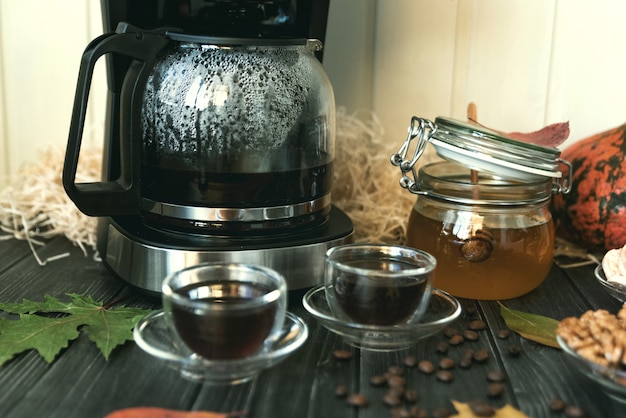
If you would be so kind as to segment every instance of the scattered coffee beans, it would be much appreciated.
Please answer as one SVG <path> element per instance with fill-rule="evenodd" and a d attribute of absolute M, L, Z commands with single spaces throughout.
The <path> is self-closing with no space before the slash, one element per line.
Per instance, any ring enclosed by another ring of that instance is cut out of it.
<path fill-rule="evenodd" d="M 383 396 L 383 403 L 388 406 L 392 407 L 401 405 L 402 401 L 401 401 L 400 397 L 396 396 L 396 394 L 392 393 L 388 393 Z"/>
<path fill-rule="evenodd" d="M 405 387 L 406 383 L 406 379 L 404 377 L 396 375 L 389 375 L 387 379 L 387 385 L 390 387 Z"/>
<path fill-rule="evenodd" d="M 333 357 L 337 360 L 342 361 L 346 361 L 351 359 L 353 355 L 351 351 L 338 349 L 338 350 L 333 351 Z"/>
<path fill-rule="evenodd" d="M 448 327 L 444 328 L 443 332 L 446 337 L 450 338 L 455 335 L 458 335 L 460 332 L 455 328 L 451 327 Z"/>
<path fill-rule="evenodd" d="M 460 368 L 467 369 L 471 367 L 472 365 L 472 357 L 470 356 L 464 356 L 459 360 L 458 365 Z"/>
<path fill-rule="evenodd" d="M 413 417 L 409 411 L 406 408 L 402 407 L 392 407 L 390 411 L 391 413 L 391 417 L 394 418 L 411 418 Z"/>
<path fill-rule="evenodd" d="M 455 346 L 457 346 L 463 343 L 464 341 L 465 340 L 463 335 L 459 334 L 452 336 L 449 341 L 450 345 Z"/>
<path fill-rule="evenodd" d="M 475 341 L 479 339 L 479 335 L 476 331 L 472 330 L 464 330 L 463 333 L 463 338 L 466 340 L 471 341 Z"/>
<path fill-rule="evenodd" d="M 567 405 L 562 399 L 558 398 L 555 398 L 550 400 L 549 404 L 550 410 L 556 412 L 560 412 L 564 411 Z"/>
<path fill-rule="evenodd" d="M 403 375 L 404 373 L 404 368 L 403 368 L 399 366 L 391 366 L 388 368 L 388 372 L 395 375 Z"/>
<path fill-rule="evenodd" d="M 518 345 L 509 345 L 507 348 L 507 352 L 512 356 L 518 356 L 521 354 L 522 350 L 522 348 Z"/>
<path fill-rule="evenodd" d="M 476 351 L 473 355 L 473 360 L 479 363 L 483 363 L 487 361 L 489 359 L 490 355 L 489 351 L 487 349 L 483 348 Z"/>
<path fill-rule="evenodd" d="M 487 403 L 481 400 L 476 400 L 478 401 L 473 401 L 469 403 L 469 407 L 474 415 L 480 417 L 487 417 L 494 416 L 495 412 L 494 408 Z"/>
<path fill-rule="evenodd" d="M 471 320 L 469 324 L 469 329 L 472 330 L 477 331 L 486 329 L 487 325 L 484 321 L 480 320 Z"/>
<path fill-rule="evenodd" d="M 497 337 L 501 339 L 505 339 L 509 337 L 510 333 L 511 332 L 507 329 L 500 329 L 497 333 Z"/>
<path fill-rule="evenodd" d="M 565 409 L 564 410 L 564 415 L 569 418 L 578 418 L 585 417 L 585 413 L 583 409 L 577 406 L 573 405 L 567 405 Z"/>
<path fill-rule="evenodd" d="M 439 362 L 439 368 L 443 370 L 449 370 L 454 368 L 456 364 L 456 363 L 453 359 L 448 357 L 443 357 Z"/>
<path fill-rule="evenodd" d="M 406 367 L 413 368 L 417 366 L 418 362 L 416 357 L 414 356 L 408 356 L 403 359 L 403 363 Z"/>
<path fill-rule="evenodd" d="M 488 384 L 487 388 L 486 393 L 488 397 L 495 398 L 499 397 L 503 394 L 505 390 L 505 386 L 501 383 L 497 382 L 492 383 Z"/>
<path fill-rule="evenodd" d="M 411 403 L 415 403 L 417 402 L 419 397 L 417 391 L 413 390 L 406 390 L 404 394 L 404 398 L 406 402 Z"/>
<path fill-rule="evenodd" d="M 440 381 L 446 383 L 452 382 L 453 380 L 453 375 L 451 371 L 447 370 L 440 370 L 436 372 L 436 378 Z"/>
<path fill-rule="evenodd" d="M 344 398 L 346 397 L 348 393 L 348 389 L 346 385 L 342 384 L 338 385 L 337 385 L 335 389 L 335 396 L 339 398 Z"/>
<path fill-rule="evenodd" d="M 376 376 L 372 376 L 369 381 L 371 385 L 376 386 L 382 386 L 386 384 L 387 382 L 387 378 L 383 375 L 374 375 Z"/>
<path fill-rule="evenodd" d="M 446 353 L 448 350 L 448 343 L 445 341 L 439 341 L 436 345 L 436 351 L 439 353 Z"/>
<path fill-rule="evenodd" d="M 433 418 L 447 418 L 451 416 L 453 412 L 446 408 L 442 407 L 432 410 L 432 414 Z"/>
<path fill-rule="evenodd" d="M 367 398 L 363 395 L 358 393 L 354 394 L 350 394 L 346 399 L 346 403 L 351 406 L 358 407 L 364 407 L 368 406 L 369 402 Z"/>
<path fill-rule="evenodd" d="M 499 370 L 490 370 L 489 372 L 488 370 L 486 377 L 489 382 L 503 382 L 507 379 L 506 378 L 505 374 Z"/>
<path fill-rule="evenodd" d="M 418 363 L 417 367 L 419 371 L 425 374 L 431 374 L 435 372 L 435 368 L 431 361 L 425 360 L 423 360 Z"/>
<path fill-rule="evenodd" d="M 428 412 L 424 409 L 418 406 L 414 406 L 410 408 L 410 411 L 411 417 L 416 418 L 427 418 L 428 416 Z"/>
<path fill-rule="evenodd" d="M 476 316 L 477 312 L 477 308 L 474 306 L 469 306 L 465 308 L 465 313 L 467 317 L 472 317 Z"/>

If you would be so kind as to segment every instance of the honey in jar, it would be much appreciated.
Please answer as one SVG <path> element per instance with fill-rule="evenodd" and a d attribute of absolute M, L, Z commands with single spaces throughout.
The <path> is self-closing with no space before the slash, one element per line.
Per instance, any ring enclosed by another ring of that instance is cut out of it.
<path fill-rule="evenodd" d="M 429 252 L 438 260 L 433 285 L 458 297 L 487 300 L 509 299 L 528 293 L 543 282 L 552 266 L 555 239 L 554 226 L 549 206 L 552 193 L 566 190 L 567 183 L 555 181 L 561 173 L 556 167 L 558 151 L 546 148 L 546 159 L 520 159 L 521 151 L 506 149 L 518 146 L 517 142 L 503 138 L 492 138 L 490 133 L 476 133 L 474 128 L 457 122 L 438 119 L 437 125 L 431 124 L 424 135 L 424 127 L 416 130 L 437 148 L 437 153 L 446 160 L 422 166 L 418 171 L 412 168 L 418 158 L 413 158 L 411 164 L 402 166 L 400 156 L 394 156 L 404 175 L 401 184 L 418 196 L 409 216 L 406 239 L 408 245 Z M 543 148 L 528 144 L 523 144 L 518 147 L 529 154 L 544 152 Z M 474 149 L 483 146 L 480 153 L 474 155 L 465 147 L 469 142 Z M 415 175 L 414 180 L 405 175 L 410 171 Z M 450 124 L 457 130 L 451 133 Z M 547 164 L 552 158 L 554 165 Z"/>

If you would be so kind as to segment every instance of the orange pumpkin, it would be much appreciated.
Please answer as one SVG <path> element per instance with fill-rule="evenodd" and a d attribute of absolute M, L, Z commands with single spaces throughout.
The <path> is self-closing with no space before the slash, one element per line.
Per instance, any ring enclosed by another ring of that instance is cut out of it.
<path fill-rule="evenodd" d="M 560 157 L 572 163 L 572 188 L 568 195 L 556 195 L 553 200 L 555 219 L 558 226 L 557 235 L 590 250 L 607 250 L 624 246 L 626 241 L 626 124 L 589 137 L 574 143 L 563 150 Z"/>

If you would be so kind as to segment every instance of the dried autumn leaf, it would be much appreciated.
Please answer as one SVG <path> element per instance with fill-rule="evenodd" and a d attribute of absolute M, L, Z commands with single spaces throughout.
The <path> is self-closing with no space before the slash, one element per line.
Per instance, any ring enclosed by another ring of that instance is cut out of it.
<path fill-rule="evenodd" d="M 104 417 L 107 418 L 228 418 L 230 414 L 205 411 L 184 411 L 155 407 L 133 407 L 114 411 Z"/>
<path fill-rule="evenodd" d="M 556 331 L 559 321 L 551 318 L 535 314 L 528 313 L 510 309 L 500 303 L 500 313 L 509 328 L 520 335 L 525 338 L 547 346 L 558 348 L 558 344 L 556 340 Z"/>
<path fill-rule="evenodd" d="M 499 409 L 495 409 L 495 414 L 490 416 L 497 418 L 531 418 L 508 404 Z M 474 418 L 477 416 L 472 411 L 468 403 L 464 403 L 452 400 L 452 402 L 458 414 L 450 416 L 453 418 Z"/>
<path fill-rule="evenodd" d="M 30 349 L 36 349 L 46 362 L 51 363 L 62 349 L 68 346 L 69 342 L 77 338 L 81 332 L 85 332 L 91 341 L 95 343 L 107 360 L 114 347 L 133 339 L 132 330 L 136 323 L 150 311 L 142 309 L 120 306 L 108 309 L 92 298 L 76 294 L 68 294 L 71 302 L 65 302 L 46 294 L 44 301 L 40 302 L 25 299 L 22 303 L 1 303 L 0 309 L 8 313 L 19 315 L 19 319 L 0 318 L 0 366 L 17 354 Z M 44 316 L 40 314 L 63 314 L 55 316 Z"/>

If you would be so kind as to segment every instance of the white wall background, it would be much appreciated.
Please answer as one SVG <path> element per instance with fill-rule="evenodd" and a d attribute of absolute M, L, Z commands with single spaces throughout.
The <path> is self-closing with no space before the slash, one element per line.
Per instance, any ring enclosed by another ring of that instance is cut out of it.
<path fill-rule="evenodd" d="M 626 2 L 619 0 L 331 0 L 324 64 L 334 85 L 337 104 L 351 111 L 366 109 L 376 111 L 386 130 L 386 140 L 401 144 L 412 115 L 433 118 L 440 115 L 464 118 L 469 101 L 477 103 L 479 120 L 486 125 L 506 131 L 533 131 L 549 123 L 569 120 L 571 127 L 570 143 L 592 134 L 626 122 L 626 56 L 624 52 L 626 40 Z M 36 160 L 39 151 L 51 145 L 63 148 L 66 141 L 80 56 L 87 42 L 101 33 L 99 0 L 0 0 L 0 186 L 23 162 Z M 104 78 L 97 78 L 89 116 L 90 136 L 100 141 L 104 114 Z"/>

